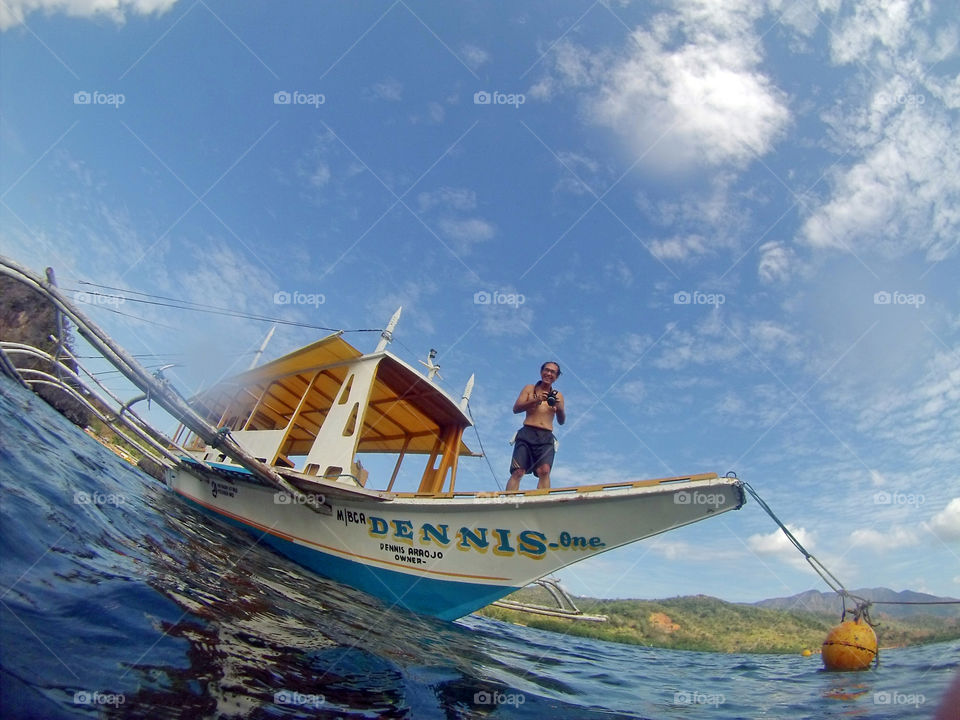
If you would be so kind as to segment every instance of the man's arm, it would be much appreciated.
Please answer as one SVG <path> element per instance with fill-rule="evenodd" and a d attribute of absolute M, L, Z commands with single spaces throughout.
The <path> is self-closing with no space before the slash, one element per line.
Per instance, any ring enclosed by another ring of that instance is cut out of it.
<path fill-rule="evenodd" d="M 518 414 L 524 412 L 528 412 L 537 406 L 541 400 L 537 395 L 535 391 L 535 386 L 531 385 L 527 385 L 523 389 L 517 399 L 513 407 L 514 414 Z"/>
<path fill-rule="evenodd" d="M 556 408 L 556 418 L 559 424 L 562 425 L 564 424 L 566 419 L 565 408 L 565 400 L 563 394 L 558 392 L 557 403 Z"/>

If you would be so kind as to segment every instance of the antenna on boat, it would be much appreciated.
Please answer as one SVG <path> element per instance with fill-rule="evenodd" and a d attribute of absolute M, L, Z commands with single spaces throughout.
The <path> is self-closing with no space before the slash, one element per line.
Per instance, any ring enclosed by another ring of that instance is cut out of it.
<path fill-rule="evenodd" d="M 382 352 L 386 347 L 388 343 L 392 341 L 392 334 L 399 320 L 402 310 L 402 306 L 395 311 L 388 324 L 381 334 L 381 338 L 374 352 Z"/>
<path fill-rule="evenodd" d="M 436 349 L 431 348 L 428 354 L 427 362 L 419 361 L 421 365 L 423 365 L 428 368 L 428 379 L 433 380 L 435 376 L 443 379 L 439 373 L 440 365 L 433 362 L 436 357 L 437 353 Z"/>
<path fill-rule="evenodd" d="M 471 374 L 468 380 L 464 390 L 460 404 L 461 411 L 466 412 L 469 400 L 472 393 L 475 379 L 475 374 Z"/>
<path fill-rule="evenodd" d="M 255 354 L 251 363 L 247 370 L 253 369 L 258 363 L 276 329 L 276 325 L 273 325 L 270 329 L 259 349 Z"/>

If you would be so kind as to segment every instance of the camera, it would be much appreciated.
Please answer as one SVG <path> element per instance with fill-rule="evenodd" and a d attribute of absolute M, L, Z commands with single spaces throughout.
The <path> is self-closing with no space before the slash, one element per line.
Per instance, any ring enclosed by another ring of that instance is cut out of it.
<path fill-rule="evenodd" d="M 552 407 L 556 406 L 558 399 L 558 391 L 552 389 L 548 394 L 546 400 L 547 404 Z"/>

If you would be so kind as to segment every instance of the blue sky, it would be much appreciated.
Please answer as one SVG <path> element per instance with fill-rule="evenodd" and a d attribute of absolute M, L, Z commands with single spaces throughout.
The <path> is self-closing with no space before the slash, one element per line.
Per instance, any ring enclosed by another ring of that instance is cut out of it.
<path fill-rule="evenodd" d="M 252 314 L 345 329 L 382 327 L 398 305 L 405 310 L 392 350 L 413 363 L 436 347 L 444 386 L 457 396 L 472 371 L 478 375 L 471 408 L 500 484 L 506 482 L 515 397 L 547 358 L 560 362 L 568 412 L 553 476 L 555 485 L 733 470 L 754 485 L 806 545 L 849 587 L 880 586 L 960 596 L 960 296 L 957 283 L 960 188 L 960 26 L 943 3 L 817 0 L 648 3 L 233 3 L 198 0 L 6 0 L 1 6 L 0 251 L 37 271 L 50 264 L 70 292 L 95 291 L 90 282 Z M 824 587 L 755 502 L 741 511 L 598 557 L 562 574 L 571 591 L 602 597 L 657 597 L 701 593 L 744 602 Z M 87 297 L 89 314 L 149 364 L 176 360 L 175 382 L 187 394 L 246 367 L 270 324 L 137 303 L 121 292 L 122 301 Z M 266 352 L 275 357 L 325 333 L 281 325 Z M 458 490 L 496 486 L 484 460 L 462 462 Z M 373 350 L 375 334 L 349 335 L 362 350 Z M 284 292 L 302 302 L 277 305 Z"/>

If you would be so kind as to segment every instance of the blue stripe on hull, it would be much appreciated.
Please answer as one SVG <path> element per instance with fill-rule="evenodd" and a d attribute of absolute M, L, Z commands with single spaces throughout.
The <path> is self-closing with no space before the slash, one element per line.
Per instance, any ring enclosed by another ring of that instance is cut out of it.
<path fill-rule="evenodd" d="M 376 567 L 339 557 L 266 533 L 261 541 L 295 562 L 320 575 L 361 590 L 381 599 L 389 606 L 397 605 L 413 612 L 430 615 L 446 620 L 454 620 L 483 607 L 515 591 L 518 587 L 439 580 Z M 189 504 L 230 524 L 260 536 L 264 532 L 233 518 L 219 514 L 181 495 Z"/>

